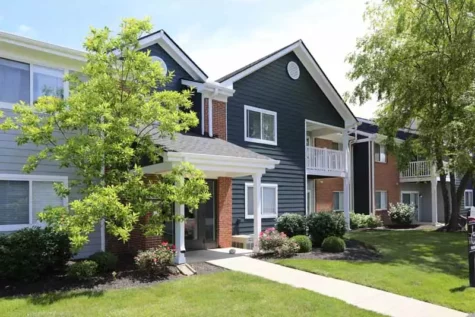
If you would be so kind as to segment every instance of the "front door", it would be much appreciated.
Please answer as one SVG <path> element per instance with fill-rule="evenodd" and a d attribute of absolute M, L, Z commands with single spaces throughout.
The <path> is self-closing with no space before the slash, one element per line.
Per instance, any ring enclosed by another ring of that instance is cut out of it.
<path fill-rule="evenodd" d="M 207 180 L 207 181 L 211 195 L 210 199 L 206 202 L 200 205 L 198 209 L 192 212 L 185 207 L 185 215 L 186 219 L 185 226 L 185 246 L 187 250 L 194 250 L 216 248 L 217 246 L 216 240 L 215 211 L 215 192 L 216 182 L 213 180 Z"/>
<path fill-rule="evenodd" d="M 404 204 L 409 204 L 407 205 L 413 204 L 415 207 L 415 214 L 417 218 L 418 222 L 419 220 L 419 193 L 417 192 L 402 192 L 401 195 L 401 199 Z"/>

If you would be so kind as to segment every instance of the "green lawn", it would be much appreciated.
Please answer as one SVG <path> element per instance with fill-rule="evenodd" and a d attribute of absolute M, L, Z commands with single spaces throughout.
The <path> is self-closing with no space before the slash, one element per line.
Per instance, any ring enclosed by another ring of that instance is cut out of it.
<path fill-rule="evenodd" d="M 360 309 L 338 300 L 300 289 L 244 274 L 233 272 L 221 272 L 219 273 L 190 277 L 155 285 L 151 287 L 136 288 L 98 292 L 91 291 L 47 294 L 37 297 L 28 297 L 12 299 L 0 299 L 0 316 L 139 316 L 317 316 L 381 316 L 381 315 Z"/>
<path fill-rule="evenodd" d="M 369 286 L 466 312 L 475 312 L 475 289 L 469 288 L 466 233 L 444 233 L 425 231 L 367 231 L 348 234 L 350 238 L 357 239 L 376 246 L 383 256 L 381 260 L 370 262 L 361 262 L 287 259 L 276 261 L 280 264 L 318 274 L 337 278 Z"/>

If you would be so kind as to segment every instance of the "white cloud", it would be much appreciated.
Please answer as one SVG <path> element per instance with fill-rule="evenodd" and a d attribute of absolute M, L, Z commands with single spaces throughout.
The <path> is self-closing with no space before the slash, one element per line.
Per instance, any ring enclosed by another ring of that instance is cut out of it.
<path fill-rule="evenodd" d="M 284 14 L 264 20 L 263 24 L 245 36 L 241 35 L 235 30 L 225 26 L 205 36 L 200 28 L 189 28 L 177 36 L 177 41 L 207 73 L 211 79 L 215 79 L 285 46 L 298 39 L 302 39 L 332 82 L 341 94 L 352 89 L 354 84 L 346 79 L 346 74 L 350 68 L 344 61 L 346 55 L 354 49 L 357 37 L 364 34 L 365 28 L 362 17 L 365 7 L 365 1 L 345 0 L 336 1 L 330 0 L 313 0 L 313 1 Z M 374 102 L 362 107 L 351 107 L 357 116 L 372 117 L 375 107 Z M 180 41 L 180 37 L 184 39 L 185 44 Z"/>
<path fill-rule="evenodd" d="M 26 36 L 30 36 L 28 37 L 34 36 L 36 32 L 35 31 L 33 28 L 27 25 L 23 24 L 19 25 L 16 32 L 15 33 L 19 35 Z"/>

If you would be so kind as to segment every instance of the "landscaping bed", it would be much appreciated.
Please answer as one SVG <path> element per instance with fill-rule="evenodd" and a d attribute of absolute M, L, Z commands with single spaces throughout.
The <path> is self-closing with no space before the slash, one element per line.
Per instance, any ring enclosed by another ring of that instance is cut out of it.
<path fill-rule="evenodd" d="M 164 276 L 149 276 L 135 270 L 126 263 L 121 262 L 121 270 L 118 270 L 115 276 L 111 273 L 98 275 L 87 280 L 73 280 L 64 275 L 55 275 L 49 276 L 34 282 L 27 283 L 19 281 L 12 281 L 0 280 L 0 297 L 7 297 L 25 295 L 33 295 L 50 292 L 65 291 L 83 291 L 87 290 L 94 291 L 101 291 L 109 289 L 116 289 L 147 286 L 178 279 L 185 277 L 171 267 L 171 274 Z M 200 275 L 224 271 L 224 269 L 205 263 L 196 263 L 191 265 L 196 271 L 198 276 Z"/>

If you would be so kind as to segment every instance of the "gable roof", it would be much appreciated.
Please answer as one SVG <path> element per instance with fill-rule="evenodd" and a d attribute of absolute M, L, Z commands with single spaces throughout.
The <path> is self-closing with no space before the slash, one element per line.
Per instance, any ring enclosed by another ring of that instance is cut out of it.
<path fill-rule="evenodd" d="M 344 119 L 346 127 L 356 124 L 358 121 L 341 96 L 323 71 L 302 40 L 297 41 L 284 47 L 233 72 L 220 78 L 217 81 L 225 86 L 232 87 L 233 83 L 251 74 L 287 54 L 291 52 L 294 52 L 320 88 L 333 105 L 339 114 Z"/>
<path fill-rule="evenodd" d="M 194 80 L 204 82 L 209 78 L 206 74 L 185 52 L 164 30 L 159 30 L 144 36 L 139 39 L 140 48 L 145 48 L 154 44 L 158 44 L 186 71 L 192 76 Z"/>

